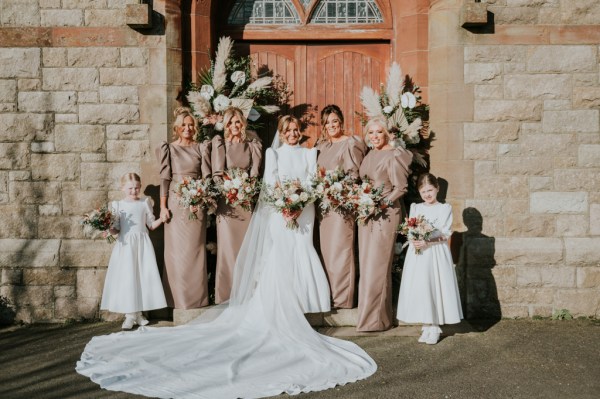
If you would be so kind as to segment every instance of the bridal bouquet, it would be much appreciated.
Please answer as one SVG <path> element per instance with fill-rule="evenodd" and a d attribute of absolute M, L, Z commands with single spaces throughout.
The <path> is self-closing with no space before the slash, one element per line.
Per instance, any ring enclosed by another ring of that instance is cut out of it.
<path fill-rule="evenodd" d="M 250 211 L 260 191 L 259 179 L 256 177 L 250 177 L 248 173 L 244 170 L 239 168 L 231 168 L 224 172 L 222 183 L 217 183 L 216 187 L 219 192 L 225 199 L 226 203 L 233 207 L 240 206 L 246 211 Z"/>
<path fill-rule="evenodd" d="M 178 198 L 181 207 L 189 209 L 190 213 L 188 217 L 190 220 L 197 219 L 197 216 L 194 211 L 194 208 L 206 209 L 208 214 L 213 214 L 216 210 L 217 204 L 216 199 L 218 194 L 212 185 L 212 181 L 210 178 L 202 179 L 194 179 L 187 177 L 175 185 L 173 191 Z"/>
<path fill-rule="evenodd" d="M 348 209 L 347 200 L 352 188 L 354 181 L 350 176 L 346 175 L 344 171 L 339 167 L 333 170 L 327 170 L 323 167 L 319 167 L 316 174 L 313 179 L 313 189 L 319 201 L 319 206 L 324 214 L 332 210 L 340 212 Z"/>
<path fill-rule="evenodd" d="M 423 215 L 419 215 L 415 217 L 407 217 L 403 223 L 399 226 L 399 230 L 400 234 L 405 235 L 409 241 L 414 241 L 427 240 L 435 230 L 431 222 L 429 222 Z M 421 254 L 421 249 L 415 249 L 416 255 Z M 403 245 L 405 246 L 408 245 L 408 242 Z"/>
<path fill-rule="evenodd" d="M 383 195 L 383 185 L 376 189 L 370 180 L 365 175 L 362 184 L 353 184 L 348 197 L 348 207 L 355 212 L 358 225 L 365 225 L 369 217 L 373 217 L 378 215 L 390 205 Z"/>
<path fill-rule="evenodd" d="M 118 215 L 113 214 L 113 212 L 106 207 L 100 207 L 102 208 L 95 209 L 91 212 L 83 215 L 83 219 L 81 220 L 81 224 L 85 226 L 89 226 L 93 230 L 102 232 L 102 236 L 106 239 L 109 244 L 115 241 L 115 239 L 112 235 L 109 230 L 115 223 Z"/>
<path fill-rule="evenodd" d="M 192 84 L 186 97 L 196 117 L 202 122 L 203 128 L 198 131 L 195 138 L 198 142 L 205 139 L 203 131 L 212 128 L 218 131 L 223 131 L 222 117 L 225 110 L 231 106 L 239 108 L 248 120 L 250 125 L 262 115 L 275 113 L 280 109 L 279 105 L 286 103 L 290 94 L 286 84 L 277 77 L 268 76 L 264 73 L 257 77 L 260 73 L 254 68 L 252 57 L 232 57 L 233 40 L 228 37 L 221 37 L 218 44 L 215 59 L 211 61 L 211 67 L 199 73 L 199 84 Z"/>
<path fill-rule="evenodd" d="M 313 202 L 317 199 L 311 189 L 304 186 L 301 181 L 297 179 L 285 180 L 277 183 L 273 186 L 266 186 L 264 201 L 281 213 L 286 223 L 286 227 L 290 229 L 297 229 L 299 226 L 297 219 L 300 215 L 305 207 Z"/>

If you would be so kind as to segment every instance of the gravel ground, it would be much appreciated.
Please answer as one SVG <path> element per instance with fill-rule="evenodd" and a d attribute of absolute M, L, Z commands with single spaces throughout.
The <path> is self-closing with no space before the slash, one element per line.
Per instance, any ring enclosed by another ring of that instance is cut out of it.
<path fill-rule="evenodd" d="M 371 335 L 347 337 L 361 346 L 374 358 L 379 367 L 377 373 L 367 380 L 325 391 L 300 395 L 300 399 L 353 398 L 377 399 L 398 398 L 424 399 L 441 398 L 600 398 L 600 320 L 553 321 L 549 320 L 502 320 L 494 325 L 474 322 L 463 323 L 460 328 L 448 329 L 451 335 L 445 337 L 436 345 L 417 344 L 414 332 L 407 336 L 404 332 Z M 87 342 L 94 336 L 119 331 L 121 323 L 77 323 L 68 325 L 36 325 L 0 329 L 0 399 L 25 398 L 136 398 L 140 396 L 103 390 L 89 380 L 74 372 L 74 366 Z"/>

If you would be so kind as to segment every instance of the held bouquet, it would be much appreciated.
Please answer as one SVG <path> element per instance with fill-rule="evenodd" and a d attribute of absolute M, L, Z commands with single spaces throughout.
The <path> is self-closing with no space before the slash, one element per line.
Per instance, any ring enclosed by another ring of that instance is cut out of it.
<path fill-rule="evenodd" d="M 416 241 L 425 240 L 429 239 L 431 235 L 435 230 L 431 222 L 429 222 L 423 215 L 419 215 L 415 217 L 406 217 L 404 222 L 399 226 L 399 230 L 400 234 L 405 235 L 409 241 Z M 416 255 L 421 254 L 421 250 L 415 248 Z M 408 245 L 408 242 L 403 245 L 405 246 Z"/>
<path fill-rule="evenodd" d="M 217 205 L 216 198 L 218 194 L 212 185 L 212 181 L 210 178 L 202 179 L 194 179 L 187 177 L 180 182 L 176 184 L 173 191 L 178 198 L 180 206 L 183 208 L 187 208 L 191 211 L 188 217 L 191 220 L 197 219 L 197 215 L 193 211 L 193 207 L 204 209 L 206 209 L 208 214 L 211 214 L 215 212 Z"/>
<path fill-rule="evenodd" d="M 354 181 L 350 176 L 346 175 L 344 171 L 339 167 L 333 170 L 327 170 L 323 167 L 319 167 L 313 181 L 313 189 L 319 201 L 319 206 L 324 214 L 331 210 L 340 212 L 349 210 L 347 206 L 347 200 L 352 188 Z"/>
<path fill-rule="evenodd" d="M 366 176 L 361 180 L 363 180 L 362 184 L 353 184 L 348 199 L 348 207 L 354 211 L 356 215 L 356 220 L 359 225 L 365 225 L 369 217 L 373 217 L 378 215 L 391 204 L 383 197 L 383 186 L 375 188 L 370 180 Z"/>
<path fill-rule="evenodd" d="M 222 183 L 217 183 L 216 187 L 219 192 L 225 199 L 227 204 L 231 205 L 232 207 L 241 206 L 245 211 L 250 211 L 260 191 L 259 179 L 256 177 L 250 177 L 248 173 L 244 170 L 239 168 L 231 168 L 224 172 Z"/>
<path fill-rule="evenodd" d="M 300 215 L 306 206 L 314 202 L 317 199 L 311 189 L 304 186 L 300 180 L 295 179 L 278 182 L 273 186 L 266 186 L 265 195 L 264 200 L 278 212 L 281 213 L 286 223 L 286 227 L 290 229 L 297 229 L 299 226 L 297 219 Z"/>
<path fill-rule="evenodd" d="M 114 213 L 105 206 L 97 209 L 95 209 L 91 212 L 83 215 L 83 218 L 80 223 L 84 226 L 90 226 L 92 230 L 96 230 L 102 232 L 102 236 L 106 239 L 109 244 L 115 241 L 115 239 L 112 235 L 109 230 L 115 224 L 117 215 L 113 214 Z"/>

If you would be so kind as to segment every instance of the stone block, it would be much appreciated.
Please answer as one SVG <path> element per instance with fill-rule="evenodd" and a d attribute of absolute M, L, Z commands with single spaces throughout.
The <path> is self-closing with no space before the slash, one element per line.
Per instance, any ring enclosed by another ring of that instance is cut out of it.
<path fill-rule="evenodd" d="M 128 4 L 132 4 L 133 2 L 129 0 L 107 0 L 107 8 L 111 9 L 112 8 L 116 8 L 125 9 Z"/>
<path fill-rule="evenodd" d="M 61 112 L 65 113 L 70 112 L 77 112 L 76 97 L 76 93 L 72 91 L 60 91 L 56 92 L 22 92 L 18 93 L 18 110 L 24 112 Z"/>
<path fill-rule="evenodd" d="M 123 314 L 117 313 L 112 312 L 104 310 L 100 310 L 99 316 L 101 320 L 109 322 L 116 321 L 122 321 L 123 319 Z"/>
<path fill-rule="evenodd" d="M 55 298 L 75 298 L 75 293 L 76 293 L 74 285 L 57 285 L 59 286 L 54 286 L 54 294 Z"/>
<path fill-rule="evenodd" d="M 17 238 L 22 239 L 31 238 L 35 238 L 37 233 L 37 214 L 35 206 L 24 206 L 20 204 L 16 205 L 10 204 L 12 205 L 0 205 L 0 226 L 3 226 L 0 230 L 0 238 Z M 9 199 L 4 199 L 2 203 L 8 203 Z M 8 197 L 8 194 L 2 194 L 0 197 L 4 196 Z"/>
<path fill-rule="evenodd" d="M 83 10 L 79 10 L 75 9 L 71 10 L 63 9 L 46 9 L 41 11 L 41 26 L 53 27 L 72 26 L 83 26 L 84 19 L 83 18 Z"/>
<path fill-rule="evenodd" d="M 76 290 L 78 298 L 100 298 L 102 294 L 106 273 L 106 269 L 99 270 L 95 269 L 79 269 L 77 272 L 77 286 Z"/>
<path fill-rule="evenodd" d="M 587 144 L 579 146 L 578 167 L 593 167 L 597 168 L 600 167 L 600 144 Z"/>
<path fill-rule="evenodd" d="M 4 171 L 2 172 L 0 172 L 0 192 L 5 193 L 9 192 L 8 191 L 8 183 L 10 174 L 9 173 L 11 172 Z"/>
<path fill-rule="evenodd" d="M 474 99 L 503 99 L 503 86 L 500 84 L 476 84 L 474 87 Z"/>
<path fill-rule="evenodd" d="M 100 81 L 103 86 L 111 85 L 114 86 L 133 86 L 145 84 L 147 79 L 147 68 L 134 67 L 130 68 L 100 68 Z"/>
<path fill-rule="evenodd" d="M 63 123 L 67 123 L 72 124 L 78 123 L 78 116 L 76 113 L 68 114 L 62 114 L 56 113 L 55 116 L 55 123 L 59 124 Z"/>
<path fill-rule="evenodd" d="M 567 111 L 564 110 L 560 111 L 544 111 L 543 113 L 542 124 L 543 132 L 548 133 L 598 132 L 600 129 L 600 115 L 598 110 L 575 110 Z"/>
<path fill-rule="evenodd" d="M 554 189 L 552 177 L 538 176 L 531 176 L 529 179 L 529 187 L 531 191 L 539 191 L 550 190 Z"/>
<path fill-rule="evenodd" d="M 82 153 L 81 156 L 81 161 L 84 162 L 88 163 L 92 162 L 101 162 L 106 161 L 106 154 L 104 153 Z"/>
<path fill-rule="evenodd" d="M 509 158 L 500 158 L 498 161 L 498 168 L 499 174 L 512 175 L 546 175 L 552 173 L 552 158 L 540 157 L 520 157 L 514 156 Z"/>
<path fill-rule="evenodd" d="M 465 84 L 498 83 L 502 82 L 503 65 L 500 63 L 468 63 L 464 65 L 464 80 Z"/>
<path fill-rule="evenodd" d="M 2 285 L 21 285 L 22 281 L 23 269 L 11 268 L 3 268 L 1 271 L 1 276 L 0 281 Z"/>
<path fill-rule="evenodd" d="M 552 306 L 542 306 L 533 305 L 529 306 L 529 315 L 532 317 L 538 316 L 539 317 L 548 317 L 552 316 L 553 312 L 553 310 Z"/>
<path fill-rule="evenodd" d="M 62 0 L 63 8 L 68 9 L 102 9 L 108 7 L 107 0 Z"/>
<path fill-rule="evenodd" d="M 148 28 L 152 27 L 152 8 L 150 4 L 142 4 L 128 4 L 126 7 L 126 11 L 125 18 L 127 25 L 128 25 L 134 28 Z"/>
<path fill-rule="evenodd" d="M 32 166 L 32 178 L 35 180 L 47 180 L 70 181 L 77 179 L 79 176 L 79 156 L 76 154 L 31 154 Z"/>
<path fill-rule="evenodd" d="M 558 74 L 524 74 L 520 75 L 510 75 L 504 76 L 504 95 L 505 99 L 533 99 L 540 98 L 547 99 L 570 98 L 572 90 L 571 76 Z"/>
<path fill-rule="evenodd" d="M 110 258 L 112 247 L 105 242 L 105 240 L 99 240 L 95 242 L 88 240 L 63 240 L 60 249 L 61 267 L 100 267 L 98 266 L 106 267 Z"/>
<path fill-rule="evenodd" d="M 0 239 L 0 266 L 5 267 L 49 267 L 58 266 L 60 242 L 60 240 L 49 240 L 37 239 L 33 240 L 25 239 Z"/>
<path fill-rule="evenodd" d="M 526 58 L 527 52 L 526 46 L 494 45 L 478 45 L 474 46 L 466 46 L 464 50 L 464 62 L 485 62 L 489 63 L 502 62 L 520 62 Z"/>
<path fill-rule="evenodd" d="M 100 102 L 103 103 L 122 103 L 135 104 L 139 103 L 138 91 L 137 87 L 129 86 L 103 86 L 99 88 Z"/>
<path fill-rule="evenodd" d="M 80 123 L 103 124 L 113 124 L 138 122 L 139 116 L 139 109 L 137 105 L 119 104 L 81 104 L 79 107 Z"/>
<path fill-rule="evenodd" d="M 600 314 L 600 297 L 596 289 L 564 289 L 557 291 L 554 305 L 556 309 L 568 309 L 574 317 L 583 316 L 589 316 L 598 317 Z"/>
<path fill-rule="evenodd" d="M 83 226 L 81 224 L 81 216 L 64 216 L 41 216 L 38 220 L 38 237 L 46 239 L 83 239 L 87 238 L 84 232 Z"/>
<path fill-rule="evenodd" d="M 104 206 L 108 203 L 106 191 L 88 191 L 80 190 L 74 191 L 68 190 L 64 190 L 62 194 L 62 206 L 64 215 L 76 215 L 80 216 L 96 208 Z"/>
<path fill-rule="evenodd" d="M 516 287 L 516 268 L 512 266 L 503 266 L 497 265 L 491 269 L 492 275 L 495 282 L 497 286 L 508 287 Z"/>
<path fill-rule="evenodd" d="M 577 135 L 573 134 L 530 134 L 528 135 L 521 135 L 520 140 L 521 150 L 523 155 L 538 156 L 551 156 L 555 157 L 560 156 L 577 156 L 578 142 Z"/>
<path fill-rule="evenodd" d="M 152 158 L 149 146 L 149 142 L 146 140 L 107 140 L 107 160 L 110 161 L 122 162 L 145 161 L 150 161 Z"/>
<path fill-rule="evenodd" d="M 464 123 L 464 135 L 465 141 L 482 142 L 499 142 L 514 141 L 519 138 L 520 124 L 516 122 L 492 122 L 488 123 Z"/>
<path fill-rule="evenodd" d="M 40 205 L 38 208 L 38 212 L 40 216 L 57 216 L 61 215 L 61 207 L 58 205 Z"/>
<path fill-rule="evenodd" d="M 543 103 L 543 108 L 545 111 L 548 110 L 571 110 L 572 106 L 572 100 L 568 99 L 569 100 L 544 100 Z"/>
<path fill-rule="evenodd" d="M 577 74 L 577 73 L 572 75 L 573 81 L 574 86 L 583 86 L 577 90 L 587 88 L 587 86 L 594 86 L 598 84 L 599 77 L 597 73 L 585 73 Z M 574 95 L 576 96 L 577 94 L 575 91 Z"/>
<path fill-rule="evenodd" d="M 557 264 L 563 260 L 563 243 L 561 239 L 555 238 L 519 237 L 521 238 L 496 238 L 495 243 L 495 259 L 498 265 L 504 265 L 515 264 L 524 265 L 537 264 L 548 265 Z"/>
<path fill-rule="evenodd" d="M 85 190 L 92 189 L 90 190 L 107 189 L 111 188 L 117 190 L 120 188 L 119 183 L 120 178 L 124 173 L 132 172 L 140 174 L 140 167 L 139 163 L 115 163 L 111 164 L 101 163 L 82 163 L 81 168 L 81 188 Z"/>
<path fill-rule="evenodd" d="M 583 266 L 598 266 L 600 263 L 600 237 L 591 237 L 573 238 L 569 237 L 564 239 L 566 254 L 566 261 L 568 265 Z"/>
<path fill-rule="evenodd" d="M 542 105 L 540 101 L 524 100 L 476 100 L 474 103 L 474 119 L 476 122 L 489 121 L 493 122 L 512 121 L 536 121 L 541 119 L 542 113 Z"/>
<path fill-rule="evenodd" d="M 538 215 L 534 216 L 514 214 L 507 214 L 505 222 L 505 233 L 507 237 L 550 237 L 554 236 L 555 218 L 550 216 L 540 216 Z"/>
<path fill-rule="evenodd" d="M 600 87 L 577 87 L 573 93 L 573 107 L 580 109 L 582 108 L 593 109 L 598 109 L 600 106 Z"/>
<path fill-rule="evenodd" d="M 494 22 L 498 24 L 507 25 L 534 25 L 537 21 L 539 13 L 539 10 L 535 8 L 525 7 L 500 7 L 496 8 L 490 7 L 490 11 L 495 14 Z"/>
<path fill-rule="evenodd" d="M 55 149 L 54 142 L 32 142 L 30 148 L 32 153 L 50 153 L 55 152 Z"/>
<path fill-rule="evenodd" d="M 518 144 L 498 144 L 498 150 L 497 152 L 498 156 L 505 157 L 518 157 L 521 153 L 520 145 Z M 508 163 L 512 160 L 507 160 Z"/>
<path fill-rule="evenodd" d="M 21 0 L 17 1 L 5 1 L 1 4 L 0 21 L 0 26 L 14 26 L 16 27 L 39 26 L 40 22 L 40 12 L 39 5 L 37 0 Z"/>
<path fill-rule="evenodd" d="M 28 305 L 17 307 L 15 319 L 18 323 L 24 323 L 28 324 L 38 322 L 54 322 L 53 313 L 53 308 L 50 304 L 45 307 L 34 306 Z"/>
<path fill-rule="evenodd" d="M 26 143 L 0 143 L 0 169 L 26 169 L 29 165 L 29 145 Z"/>
<path fill-rule="evenodd" d="M 529 195 L 528 180 L 527 176 L 475 176 L 475 182 L 474 189 L 475 199 L 494 198 L 527 198 Z"/>
<path fill-rule="evenodd" d="M 98 93 L 99 92 L 93 91 L 89 91 L 85 92 L 78 92 L 78 102 L 79 104 L 88 103 L 98 103 L 99 98 Z"/>
<path fill-rule="evenodd" d="M 509 63 L 504 63 L 504 75 L 525 73 L 526 71 L 526 64 L 522 62 L 511 62 Z"/>
<path fill-rule="evenodd" d="M 106 138 L 109 140 L 147 140 L 149 137 L 149 125 L 106 125 Z"/>
<path fill-rule="evenodd" d="M 24 79 L 18 79 L 17 82 L 17 86 L 19 91 L 37 91 L 41 90 L 41 81 L 42 80 L 38 79 L 22 78 Z"/>
<path fill-rule="evenodd" d="M 525 318 L 529 317 L 529 307 L 524 305 L 509 305 L 501 303 L 502 318 L 513 319 Z"/>
<path fill-rule="evenodd" d="M 104 148 L 104 128 L 99 125 L 82 125 L 78 124 L 74 125 L 68 124 L 58 124 L 55 128 L 55 139 L 56 151 L 63 152 L 91 152 L 102 151 Z"/>
<path fill-rule="evenodd" d="M 110 47 L 103 48 L 95 47 L 85 47 L 81 48 L 69 48 L 67 56 L 68 66 L 73 67 L 114 67 L 118 66 L 119 60 L 119 49 Z"/>
<path fill-rule="evenodd" d="M 84 22 L 85 26 L 94 26 L 115 27 L 119 27 L 125 25 L 126 21 L 125 14 L 122 10 L 116 9 L 90 9 L 84 11 Z M 147 4 L 142 4 L 147 7 Z"/>
<path fill-rule="evenodd" d="M 498 157 L 496 156 L 498 144 L 494 143 L 483 143 L 465 142 L 464 147 L 464 159 L 469 160 L 494 160 Z"/>
<path fill-rule="evenodd" d="M 529 48 L 527 59 L 527 70 L 531 72 L 548 73 L 578 73 L 595 71 L 597 67 L 597 50 L 595 46 L 575 45 L 543 45 Z"/>
<path fill-rule="evenodd" d="M 594 0 L 590 0 L 568 1 L 562 0 L 560 9 L 561 13 L 561 22 L 564 24 L 571 24 L 575 25 L 584 24 L 589 24 L 596 25 L 600 17 L 600 3 Z"/>
<path fill-rule="evenodd" d="M 60 202 L 60 183 L 54 182 L 37 182 L 15 181 L 9 183 L 10 198 L 12 202 L 28 205 L 29 204 L 56 204 Z"/>
<path fill-rule="evenodd" d="M 494 161 L 478 160 L 480 161 L 475 161 L 474 170 L 476 170 L 478 175 L 496 175 L 497 173 L 497 163 L 498 162 Z"/>
<path fill-rule="evenodd" d="M 58 320 L 63 320 L 73 319 L 77 320 L 84 319 L 93 320 L 97 319 L 100 300 L 99 298 L 71 298 L 62 297 L 56 298 L 55 305 L 55 312 L 54 317 Z"/>
<path fill-rule="evenodd" d="M 594 204 L 590 204 L 589 227 L 590 225 L 590 234 L 595 235 L 600 235 L 600 204 L 596 203 L 592 203 Z"/>
<path fill-rule="evenodd" d="M 530 198 L 530 212 L 534 214 L 539 213 L 559 214 L 570 213 L 583 213 L 588 211 L 588 194 L 585 192 L 532 192 Z"/>
<path fill-rule="evenodd" d="M 17 99 L 17 84 L 16 80 L 0 80 L 0 103 L 15 103 Z"/>
<path fill-rule="evenodd" d="M 498 287 L 498 298 L 501 304 L 506 304 L 515 305 L 519 304 L 527 306 L 532 304 L 539 305 L 552 305 L 554 300 L 554 294 L 555 290 L 551 288 L 520 288 Z M 504 306 L 503 309 L 503 317 L 504 315 Z"/>
<path fill-rule="evenodd" d="M 60 8 L 61 6 L 61 0 L 39 0 L 39 4 L 40 8 Z"/>
<path fill-rule="evenodd" d="M 567 288 L 576 286 L 576 267 L 541 267 L 521 267 L 517 268 L 517 285 L 520 287 L 556 287 Z"/>
<path fill-rule="evenodd" d="M 60 284 L 74 285 L 76 281 L 75 269 L 49 268 L 25 268 L 23 271 L 23 284 L 27 286 L 52 286 Z"/>
<path fill-rule="evenodd" d="M 529 212 L 529 203 L 528 199 L 505 199 L 503 209 L 506 214 L 525 214 Z"/>
<path fill-rule="evenodd" d="M 65 67 L 67 64 L 67 48 L 43 48 L 42 53 L 43 67 Z"/>
<path fill-rule="evenodd" d="M 147 65 L 148 61 L 148 50 L 144 48 L 134 47 L 125 47 L 120 49 L 120 67 L 142 67 Z"/>
<path fill-rule="evenodd" d="M 99 79 L 98 70 L 95 68 L 43 68 L 43 81 L 42 86 L 44 90 L 59 90 L 63 91 L 68 90 L 73 90 L 84 91 L 97 90 L 99 83 Z"/>
<path fill-rule="evenodd" d="M 600 267 L 583 267 L 581 268 L 577 268 L 577 288 L 587 288 L 600 289 Z"/>
<path fill-rule="evenodd" d="M 563 169 L 555 170 L 554 175 L 555 180 L 554 181 L 555 187 L 559 187 L 565 191 L 577 191 L 600 192 L 600 179 L 598 179 L 598 171 L 593 169 L 581 169 L 574 168 L 570 169 Z"/>
<path fill-rule="evenodd" d="M 10 79 L 21 78 L 38 78 L 40 73 L 40 49 L 36 48 L 0 48 L 0 78 L 6 78 Z"/>

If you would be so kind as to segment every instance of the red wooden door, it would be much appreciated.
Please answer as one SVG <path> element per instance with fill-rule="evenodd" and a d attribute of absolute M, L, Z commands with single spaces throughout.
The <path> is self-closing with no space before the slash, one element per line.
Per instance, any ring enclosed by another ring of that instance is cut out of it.
<path fill-rule="evenodd" d="M 355 114 L 363 111 L 359 98 L 362 87 L 366 85 L 378 90 L 380 83 L 385 80 L 386 67 L 389 65 L 390 49 L 389 43 L 256 43 L 238 43 L 236 51 L 241 54 L 251 54 L 259 70 L 267 68 L 286 82 L 293 93 L 290 99 L 290 108 L 282 111 L 284 113 L 293 113 L 303 121 L 304 133 L 307 138 L 307 146 L 313 146 L 320 132 L 320 110 L 327 104 L 337 104 L 344 112 L 346 132 L 361 135 L 362 129 L 360 118 Z M 266 145 L 272 140 L 275 131 L 274 120 L 270 122 L 262 134 Z"/>

